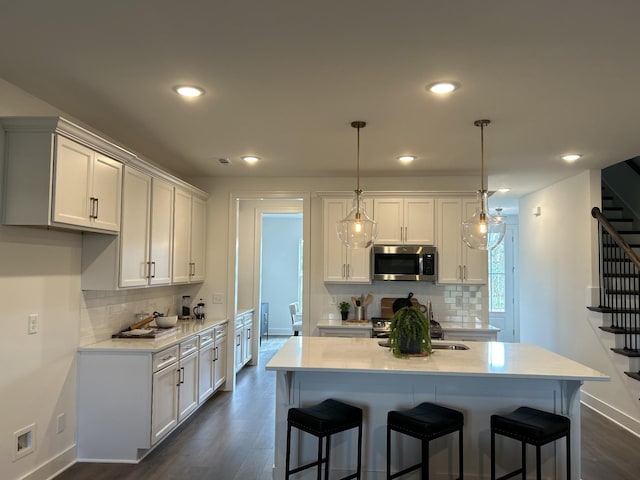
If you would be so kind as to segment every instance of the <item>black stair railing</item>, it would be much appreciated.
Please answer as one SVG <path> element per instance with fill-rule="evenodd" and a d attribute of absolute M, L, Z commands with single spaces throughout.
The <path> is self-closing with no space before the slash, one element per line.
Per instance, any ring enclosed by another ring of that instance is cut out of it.
<path fill-rule="evenodd" d="M 600 302 L 599 311 L 611 314 L 611 331 L 622 334 L 624 338 L 624 350 L 635 353 L 640 352 L 639 338 L 640 324 L 640 257 L 611 224 L 598 208 L 594 207 L 591 211 L 592 216 L 599 222 L 600 228 L 599 242 L 600 262 Z"/>

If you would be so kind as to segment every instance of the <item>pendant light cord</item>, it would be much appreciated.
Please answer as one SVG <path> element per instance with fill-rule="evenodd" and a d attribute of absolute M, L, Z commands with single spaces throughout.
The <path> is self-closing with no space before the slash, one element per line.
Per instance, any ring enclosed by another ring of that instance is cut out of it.
<path fill-rule="evenodd" d="M 481 124 L 480 129 L 481 127 L 481 189 L 484 193 L 485 188 L 484 183 L 484 131 L 484 124 Z"/>
<path fill-rule="evenodd" d="M 356 171 L 357 175 L 357 179 L 356 194 L 359 195 L 362 193 L 360 189 L 359 173 L 360 155 L 360 129 L 366 127 L 366 122 L 362 121 L 354 121 L 350 123 L 352 127 L 357 129 L 357 169 Z"/>
<path fill-rule="evenodd" d="M 483 119 L 474 121 L 474 125 L 480 127 L 481 131 L 481 191 L 483 192 L 485 191 L 484 174 L 484 127 L 488 126 L 491 122 L 487 119 Z"/>

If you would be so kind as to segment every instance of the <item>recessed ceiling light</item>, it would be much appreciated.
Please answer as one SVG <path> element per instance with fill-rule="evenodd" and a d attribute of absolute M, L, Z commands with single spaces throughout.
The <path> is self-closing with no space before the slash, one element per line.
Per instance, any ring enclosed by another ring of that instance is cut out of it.
<path fill-rule="evenodd" d="M 260 158 L 256 156 L 252 156 L 246 155 L 248 156 L 242 156 L 241 158 L 246 162 L 249 164 L 253 164 L 257 163 L 260 159 Z"/>
<path fill-rule="evenodd" d="M 186 97 L 196 97 L 204 95 L 204 91 L 201 87 L 183 85 L 182 86 L 178 86 L 173 89 L 180 95 Z"/>
<path fill-rule="evenodd" d="M 511 189 L 512 188 L 503 187 L 505 188 L 500 188 L 499 187 L 498 192 L 505 193 L 509 192 Z"/>
<path fill-rule="evenodd" d="M 457 89 L 459 87 L 455 83 L 451 82 L 439 82 L 428 85 L 427 88 L 431 93 L 440 94 L 444 94 L 449 93 Z"/>
<path fill-rule="evenodd" d="M 406 164 L 410 163 L 416 159 L 417 157 L 413 155 L 402 155 L 397 157 L 397 159 L 402 163 Z"/>
<path fill-rule="evenodd" d="M 573 162 L 581 158 L 583 156 L 579 154 L 567 154 L 560 157 L 564 160 L 568 162 Z"/>

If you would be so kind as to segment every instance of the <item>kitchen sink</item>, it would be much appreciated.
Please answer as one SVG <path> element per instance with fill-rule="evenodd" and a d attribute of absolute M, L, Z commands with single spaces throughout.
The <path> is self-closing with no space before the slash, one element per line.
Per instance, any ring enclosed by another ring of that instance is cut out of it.
<path fill-rule="evenodd" d="M 432 343 L 432 349 L 454 350 L 469 350 L 469 347 L 467 345 L 456 343 Z"/>
<path fill-rule="evenodd" d="M 431 346 L 433 350 L 469 350 L 469 347 L 466 345 L 458 343 L 434 342 L 433 342 Z M 389 340 L 383 340 L 378 342 L 379 345 L 383 347 L 389 347 Z"/>

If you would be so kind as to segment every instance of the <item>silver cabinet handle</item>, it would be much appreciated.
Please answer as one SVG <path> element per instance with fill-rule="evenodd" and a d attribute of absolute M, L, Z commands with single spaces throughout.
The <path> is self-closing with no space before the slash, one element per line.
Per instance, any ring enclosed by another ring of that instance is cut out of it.
<path fill-rule="evenodd" d="M 350 278 L 350 264 L 347 264 L 347 271 L 346 278 Z"/>
<path fill-rule="evenodd" d="M 463 280 L 466 280 L 467 278 L 467 268 L 466 264 L 463 268 Z"/>
<path fill-rule="evenodd" d="M 97 219 L 99 215 L 99 199 L 97 198 L 95 198 L 95 214 L 94 218 Z"/>
<path fill-rule="evenodd" d="M 176 385 L 177 386 L 179 387 L 181 382 L 180 381 L 180 370 L 179 368 L 176 370 L 178 379 Z"/>
<path fill-rule="evenodd" d="M 153 261 L 149 263 L 151 263 L 152 270 L 153 274 L 152 272 L 150 275 L 151 278 L 155 278 L 156 272 L 156 263 L 157 262 Z"/>
<path fill-rule="evenodd" d="M 460 265 L 458 265 L 458 269 L 457 269 L 458 271 L 457 278 L 461 279 L 460 280 L 464 279 L 462 277 L 462 266 Z"/>
<path fill-rule="evenodd" d="M 251 328 L 248 328 L 247 331 L 248 331 L 247 336 L 248 341 L 250 338 L 251 340 Z"/>

